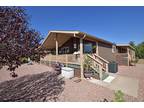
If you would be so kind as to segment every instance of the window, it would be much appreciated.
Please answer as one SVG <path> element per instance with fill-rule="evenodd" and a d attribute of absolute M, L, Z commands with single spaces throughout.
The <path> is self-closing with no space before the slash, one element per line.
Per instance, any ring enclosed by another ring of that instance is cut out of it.
<path fill-rule="evenodd" d="M 116 46 L 114 45 L 112 45 L 112 53 L 115 53 L 116 51 Z"/>
<path fill-rule="evenodd" d="M 60 50 L 61 54 L 66 54 L 70 52 L 69 49 L 69 47 L 65 47 L 61 48 L 61 52 Z"/>
<path fill-rule="evenodd" d="M 65 47 L 65 52 L 68 53 L 69 53 L 69 47 Z"/>
<path fill-rule="evenodd" d="M 92 53 L 92 44 L 90 43 L 86 44 L 84 44 L 84 53 Z"/>

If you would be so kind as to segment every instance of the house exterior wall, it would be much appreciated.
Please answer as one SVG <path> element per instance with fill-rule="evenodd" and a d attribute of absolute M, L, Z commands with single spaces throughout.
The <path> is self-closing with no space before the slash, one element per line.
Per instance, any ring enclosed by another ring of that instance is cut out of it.
<path fill-rule="evenodd" d="M 130 47 L 129 50 L 129 56 L 127 52 L 127 47 L 123 47 L 123 50 L 122 47 L 117 47 L 115 52 L 112 51 L 113 48 L 113 44 L 108 44 L 110 43 L 103 42 L 96 40 L 90 39 L 92 40 L 88 39 L 84 39 L 83 41 L 83 45 L 90 43 L 92 44 L 92 47 L 97 46 L 96 42 L 97 43 L 98 41 L 98 47 L 92 49 L 92 53 L 96 53 L 96 49 L 99 51 L 97 51 L 99 56 L 100 56 L 106 60 L 110 62 L 112 61 L 116 61 L 119 65 L 129 65 L 129 61 L 131 61 L 135 59 L 135 54 L 134 49 L 133 51 Z M 79 51 L 80 47 L 80 39 L 76 37 L 72 37 L 67 41 L 64 44 L 58 48 L 58 53 L 59 55 L 66 54 L 72 54 L 76 51 Z M 55 55 L 55 49 L 51 49 L 53 55 L 54 53 Z"/>
<path fill-rule="evenodd" d="M 59 48 L 59 54 L 63 53 L 62 54 L 64 53 L 62 51 L 65 49 L 63 48 L 68 48 L 69 51 L 65 53 L 70 54 L 72 54 L 74 50 L 73 44 L 74 40 L 74 38 L 70 38 L 69 40 L 60 47 Z"/>
<path fill-rule="evenodd" d="M 59 48 L 59 54 L 65 54 L 61 52 L 63 48 L 66 48 L 66 46 L 69 50 L 70 51 L 66 54 L 72 54 L 76 51 L 79 51 L 80 47 L 79 44 L 80 46 L 80 39 L 78 38 L 73 37 L 71 38 L 65 43 L 60 47 Z M 83 45 L 87 44 L 87 43 L 91 43 L 92 45 L 92 47 L 96 46 L 96 42 L 88 40 L 83 40 Z M 93 47 L 92 51 L 94 54 L 96 52 L 96 48 L 94 48 Z M 74 44 L 75 44 L 75 45 L 74 46 Z M 83 47 L 84 47 L 85 46 L 83 46 Z"/>
<path fill-rule="evenodd" d="M 116 58 L 116 62 L 120 65 L 128 66 L 129 65 L 128 61 L 129 62 L 128 58 L 128 54 L 126 53 L 117 53 L 115 54 Z"/>
<path fill-rule="evenodd" d="M 135 60 L 135 51 L 131 48 L 127 46 L 118 46 L 117 49 L 116 57 L 116 61 L 117 61 L 119 65 L 124 65 L 128 66 L 132 63 L 131 62 Z"/>
<path fill-rule="evenodd" d="M 135 51 L 131 49 L 129 49 L 130 61 L 134 61 L 135 59 Z"/>
<path fill-rule="evenodd" d="M 112 45 L 106 44 L 107 43 L 98 42 L 98 50 L 99 56 L 100 56 L 105 59 L 109 61 L 116 61 L 115 56 L 114 52 L 113 54 L 112 51 Z"/>

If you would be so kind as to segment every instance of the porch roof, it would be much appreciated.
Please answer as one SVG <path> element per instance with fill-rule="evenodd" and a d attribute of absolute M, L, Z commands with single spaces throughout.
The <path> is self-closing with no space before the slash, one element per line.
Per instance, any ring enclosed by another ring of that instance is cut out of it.
<path fill-rule="evenodd" d="M 135 48 L 129 44 L 116 44 L 117 47 L 128 47 L 132 49 L 133 50 L 135 50 Z"/>
<path fill-rule="evenodd" d="M 83 39 L 95 41 L 102 42 L 109 44 L 113 44 L 113 43 L 97 37 L 93 36 L 83 32 L 77 31 L 59 31 L 55 30 L 57 31 L 49 31 L 48 35 L 47 36 L 41 45 L 41 47 L 44 47 L 50 49 L 55 48 L 55 41 L 57 36 L 58 44 L 59 44 L 58 46 L 60 47 L 67 41 L 72 37 L 83 38 Z"/>

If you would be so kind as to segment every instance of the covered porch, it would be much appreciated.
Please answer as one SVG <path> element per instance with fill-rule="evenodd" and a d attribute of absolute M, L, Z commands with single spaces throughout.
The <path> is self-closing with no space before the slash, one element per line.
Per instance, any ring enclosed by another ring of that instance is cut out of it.
<path fill-rule="evenodd" d="M 108 70 L 108 61 L 105 60 L 99 56 L 98 55 L 98 40 L 97 40 L 91 36 L 90 36 L 87 34 L 81 32 L 75 31 L 69 32 L 71 31 L 60 32 L 62 31 L 52 31 L 50 32 L 49 32 L 48 36 L 43 43 L 41 47 L 47 48 L 46 49 L 47 53 L 46 57 L 41 59 L 42 63 L 43 61 L 47 61 L 47 64 L 50 65 L 55 62 L 63 63 L 66 66 L 71 67 L 77 69 L 79 69 L 81 78 L 84 78 L 84 60 L 87 56 L 92 62 L 93 68 L 96 68 L 96 66 L 98 71 L 99 69 L 99 76 L 101 80 L 102 78 L 102 74 L 105 70 L 106 73 Z"/>

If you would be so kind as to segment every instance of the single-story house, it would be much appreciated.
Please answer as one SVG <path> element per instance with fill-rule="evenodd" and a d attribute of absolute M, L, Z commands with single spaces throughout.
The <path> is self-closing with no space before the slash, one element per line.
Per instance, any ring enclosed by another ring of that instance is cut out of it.
<path fill-rule="evenodd" d="M 117 51 L 116 56 L 116 61 L 119 65 L 123 65 L 130 66 L 131 64 L 135 59 L 135 50 L 131 45 L 127 44 L 117 44 L 116 47 Z"/>
<path fill-rule="evenodd" d="M 84 59 L 85 55 L 88 55 L 89 59 L 91 59 L 93 62 L 94 67 L 98 66 L 99 70 L 101 69 L 101 71 L 106 72 L 108 72 L 108 63 L 112 61 L 114 61 L 118 63 L 120 65 L 125 65 L 129 66 L 131 61 L 133 61 L 135 58 L 135 54 L 134 49 L 133 47 L 129 45 L 119 44 L 117 45 L 111 42 L 83 32 L 77 31 L 50 31 L 45 39 L 42 44 L 41 47 L 45 48 L 48 54 L 47 55 L 45 58 L 41 58 L 42 63 L 43 62 L 46 61 L 50 64 L 52 62 L 60 62 L 65 64 L 66 65 L 75 67 L 79 67 L 81 71 L 81 77 L 82 77 L 84 66 L 83 68 Z M 102 78 L 102 73 L 100 73 L 100 78 Z"/>

